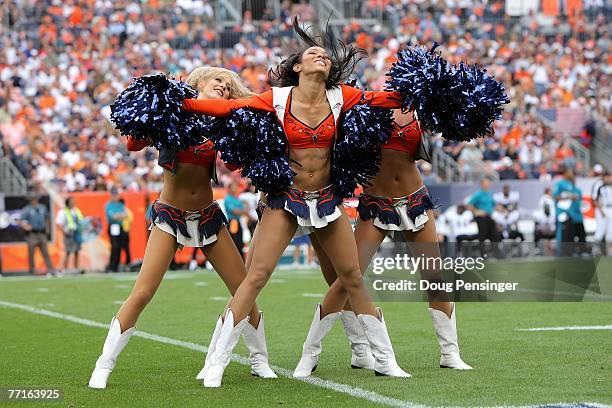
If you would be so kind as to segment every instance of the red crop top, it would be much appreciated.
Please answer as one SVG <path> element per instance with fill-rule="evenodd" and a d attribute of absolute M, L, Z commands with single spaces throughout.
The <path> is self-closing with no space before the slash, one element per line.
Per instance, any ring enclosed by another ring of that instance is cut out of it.
<path fill-rule="evenodd" d="M 396 150 L 410 154 L 412 157 L 416 157 L 420 146 L 422 134 L 416 119 L 413 119 L 412 121 L 402 126 L 393 121 L 393 128 L 391 136 L 387 142 L 380 147 L 384 149 L 391 149 Z"/>
<path fill-rule="evenodd" d="M 175 160 L 179 163 L 188 163 L 205 167 L 210 167 L 215 163 L 216 155 L 213 144 L 209 139 L 207 141 L 197 146 L 178 152 Z M 147 141 L 133 139 L 132 137 L 128 137 L 128 141 L 127 146 L 129 151 L 138 151 L 143 149 L 149 145 Z M 174 167 L 174 163 L 163 163 L 161 166 L 170 170 Z"/>
<path fill-rule="evenodd" d="M 294 149 L 323 148 L 330 148 L 333 144 L 335 133 L 335 127 L 334 118 L 331 110 L 329 115 L 314 128 L 307 125 L 294 116 L 291 111 L 292 93 L 291 91 L 285 114 L 285 131 L 290 147 Z"/>
<path fill-rule="evenodd" d="M 284 128 L 290 147 L 295 149 L 316 148 L 330 147 L 333 143 L 335 132 L 334 116 L 330 113 L 316 128 L 312 128 L 302 122 L 291 114 L 291 96 L 290 96 L 284 119 Z M 184 99 L 183 107 L 186 111 L 219 117 L 228 116 L 233 109 L 250 108 L 274 113 L 272 89 L 261 94 L 246 98 L 229 100 L 207 99 Z M 342 85 L 343 102 L 342 113 L 358 104 L 364 104 L 392 109 L 401 107 L 402 97 L 400 93 L 384 91 L 380 92 L 368 91 L 362 91 L 353 87 Z"/>

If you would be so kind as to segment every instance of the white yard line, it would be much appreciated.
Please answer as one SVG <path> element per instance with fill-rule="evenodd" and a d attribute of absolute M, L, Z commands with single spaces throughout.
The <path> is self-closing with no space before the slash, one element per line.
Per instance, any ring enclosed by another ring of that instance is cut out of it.
<path fill-rule="evenodd" d="M 49 281 L 47 282 L 76 280 L 87 281 L 107 280 L 124 281 L 136 280 L 137 273 L 135 272 L 107 273 L 95 272 L 94 273 L 90 273 L 74 275 L 64 275 L 61 277 L 47 277 L 44 275 L 38 275 L 34 276 L 30 275 L 12 276 L 8 273 L 3 276 L 3 283 L 30 281 Z M 188 271 L 184 272 L 172 271 L 166 274 L 165 279 L 173 280 L 174 279 L 187 279 L 198 276 L 210 275 L 210 272 L 192 272 Z"/>
<path fill-rule="evenodd" d="M 520 328 L 514 330 L 519 331 L 535 332 L 542 331 L 569 331 L 592 330 L 612 330 L 612 325 L 592 325 L 590 326 L 567 326 L 551 327 L 529 328 L 520 329 Z"/>
<path fill-rule="evenodd" d="M 316 386 L 349 395 L 355 397 L 384 405 L 396 407 L 419 408 L 425 408 L 424 405 L 416 404 L 408 401 L 404 401 L 378 394 L 374 392 L 340 383 L 312 376 L 310 377 L 297 379 L 292 377 L 293 372 L 287 369 L 271 365 L 271 368 L 279 375 Z M 87 326 L 108 329 L 109 324 L 102 323 L 91 320 L 38 308 L 27 305 L 19 304 L 11 302 L 0 301 L 0 306 L 21 310 L 36 314 L 59 319 Z M 207 352 L 207 347 L 197 344 L 140 331 L 135 331 L 134 336 L 145 338 L 154 341 L 165 344 L 173 345 L 201 352 Z M 250 366 L 250 362 L 248 358 L 239 355 L 233 354 L 231 360 L 243 365 Z"/>
<path fill-rule="evenodd" d="M 302 295 L 303 297 L 312 298 L 318 298 L 322 299 L 325 295 L 324 294 L 310 293 L 303 293 Z"/>
<path fill-rule="evenodd" d="M 271 365 L 270 367 L 278 374 L 287 378 L 307 383 L 315 386 L 387 406 L 413 408 L 425 408 L 428 406 L 408 401 L 405 401 L 385 396 L 372 391 L 312 376 L 305 378 L 293 378 L 293 371 L 280 367 Z M 87 326 L 108 329 L 109 324 L 42 309 L 27 305 L 4 301 L 0 301 L 0 306 L 26 311 L 35 314 L 59 319 Z M 133 335 L 139 337 L 165 344 L 172 345 L 200 352 L 207 352 L 207 347 L 198 344 L 140 331 L 135 331 Z M 522 406 L 502 406 L 506 408 L 541 408 L 550 407 L 571 408 L 575 407 L 586 408 L 612 408 L 608 405 L 597 403 L 552 403 Z M 232 360 L 242 365 L 251 366 L 248 358 L 232 353 Z M 585 327 L 608 327 L 612 329 L 612 326 L 581 326 Z"/>

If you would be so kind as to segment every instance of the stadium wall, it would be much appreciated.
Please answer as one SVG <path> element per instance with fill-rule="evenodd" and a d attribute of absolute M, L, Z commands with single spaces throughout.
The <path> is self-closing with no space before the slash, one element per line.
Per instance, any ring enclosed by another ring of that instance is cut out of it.
<path fill-rule="evenodd" d="M 101 271 L 106 267 L 110 253 L 110 244 L 107 231 L 108 227 L 103 210 L 111 195 L 107 192 L 80 192 L 67 194 L 75 199 L 75 204 L 82 212 L 85 217 L 91 217 L 97 233 L 87 232 L 80 254 L 80 267 L 86 270 Z M 133 212 L 133 222 L 130 235 L 130 247 L 132 259 L 137 260 L 143 258 L 148 236 L 147 212 L 150 204 L 158 197 L 159 193 L 135 192 L 127 192 L 120 195 L 126 200 L 126 206 Z M 0 244 L 2 267 L 2 274 L 23 273 L 28 270 L 28 255 L 27 246 L 24 242 Z M 61 231 L 55 224 L 56 213 L 64 209 L 54 205 L 54 211 L 51 222 L 53 230 L 52 237 L 48 249 L 53 263 L 56 268 L 60 266 L 64 259 L 63 238 Z M 41 254 L 36 250 L 35 263 L 35 268 L 38 274 L 47 273 Z M 191 259 L 191 250 L 177 252 L 176 262 L 185 262 Z M 225 188 L 214 189 L 214 198 L 218 200 L 223 199 L 227 193 Z"/>

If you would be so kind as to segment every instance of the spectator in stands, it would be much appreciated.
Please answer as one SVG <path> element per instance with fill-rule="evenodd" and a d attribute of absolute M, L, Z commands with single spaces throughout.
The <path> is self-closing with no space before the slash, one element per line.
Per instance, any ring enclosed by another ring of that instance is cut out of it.
<path fill-rule="evenodd" d="M 419 166 L 424 185 L 431 185 L 439 183 L 440 179 L 436 173 L 434 172 L 431 164 L 427 162 L 423 162 Z"/>
<path fill-rule="evenodd" d="M 535 225 L 534 236 L 534 241 L 537 253 L 541 250 L 539 247 L 539 243 L 542 239 L 551 240 L 555 238 L 556 223 L 555 202 L 552 196 L 552 191 L 550 187 L 548 187 L 544 190 L 544 194 L 540 199 L 538 203 L 538 207 L 534 212 Z"/>
<path fill-rule="evenodd" d="M 121 231 L 119 237 L 119 260 L 121 256 L 121 252 L 124 252 L 125 256 L 125 266 L 129 269 L 131 262 L 130 239 L 130 233 L 133 221 L 133 214 L 131 210 L 125 205 L 125 200 L 121 197 L 118 202 L 124 206 L 124 216 L 121 223 Z"/>
<path fill-rule="evenodd" d="M 576 162 L 573 151 L 570 146 L 568 142 L 564 141 L 559 148 L 555 151 L 555 159 L 561 162 L 564 168 L 569 168 L 576 169 Z"/>
<path fill-rule="evenodd" d="M 68 197 L 65 201 L 65 207 L 57 213 L 56 224 L 62 231 L 65 254 L 63 269 L 68 270 L 70 255 L 73 255 L 74 268 L 78 271 L 79 265 L 79 254 L 82 242 L 82 226 L 84 218 L 80 209 L 75 206 L 73 197 Z"/>
<path fill-rule="evenodd" d="M 519 179 L 519 174 L 515 167 L 515 163 L 512 159 L 508 157 L 504 157 L 501 161 L 501 166 L 499 169 L 499 176 L 500 180 L 514 180 Z"/>
<path fill-rule="evenodd" d="M 477 145 L 476 141 L 473 140 L 469 142 L 465 142 L 463 147 L 457 159 L 457 160 L 463 167 L 463 171 L 469 178 L 476 173 L 481 164 L 483 159 L 483 155 L 480 149 Z"/>
<path fill-rule="evenodd" d="M 118 272 L 119 266 L 121 245 L 122 225 L 123 221 L 126 217 L 126 209 L 124 204 L 120 199 L 117 189 L 113 188 L 110 193 L 111 195 L 110 201 L 105 204 L 105 211 L 106 219 L 108 226 L 108 231 L 111 248 L 109 263 L 106 269 L 107 272 Z"/>
<path fill-rule="evenodd" d="M 475 192 L 468 200 L 467 204 L 469 209 L 475 215 L 475 219 L 478 226 L 478 239 L 480 243 L 481 253 L 484 257 L 485 249 L 484 241 L 488 240 L 494 243 L 499 242 L 499 235 L 497 232 L 497 226 L 491 216 L 495 206 L 495 201 L 490 190 L 490 180 L 487 178 L 483 178 L 480 182 L 480 189 Z"/>
<path fill-rule="evenodd" d="M 59 273 L 55 271 L 48 250 L 48 234 L 50 230 L 50 216 L 47 207 L 41 203 L 38 194 L 32 192 L 29 197 L 29 204 L 24 207 L 21 211 L 21 219 L 20 226 L 26 233 L 26 240 L 28 247 L 29 274 L 35 274 L 35 249 L 39 248 L 44 260 L 47 270 L 47 276 L 53 275 L 59 277 Z"/>
<path fill-rule="evenodd" d="M 553 196 L 556 202 L 556 215 L 557 219 L 556 236 L 558 244 L 558 251 L 559 255 L 569 256 L 573 254 L 576 248 L 580 252 L 585 252 L 585 247 L 586 235 L 583 223 L 583 217 L 581 209 L 582 193 L 580 189 L 575 185 L 575 176 L 572 168 L 567 168 L 564 172 L 563 178 L 554 185 Z M 573 245 L 578 238 L 578 246 Z"/>
<path fill-rule="evenodd" d="M 229 187 L 228 192 L 224 200 L 225 210 L 229 224 L 228 229 L 232 239 L 241 255 L 244 256 L 244 249 L 243 230 L 241 224 L 241 218 L 244 216 L 249 216 L 249 210 L 243 201 L 239 199 L 240 191 L 240 185 L 236 182 L 232 182 Z"/>
<path fill-rule="evenodd" d="M 240 73 L 255 92 L 263 92 L 269 87 L 264 74 L 282 55 L 284 47 L 293 45 L 288 28 L 292 14 L 300 13 L 303 22 L 317 18 L 311 5 L 282 0 L 277 13 L 255 7 L 242 24 L 228 30 L 226 24 L 212 24 L 220 19 L 209 0 L 181 0 L 177 2 L 79 2 L 79 7 L 67 1 L 45 9 L 46 2 L 17 2 L 18 17 L 0 20 L 0 129 L 12 151 L 11 159 L 23 174 L 54 183 L 62 190 L 105 189 L 115 186 L 125 190 L 139 188 L 160 189 L 160 174 L 150 170 L 142 184 L 135 183 L 130 166 L 119 166 L 128 156 L 108 120 L 109 106 L 117 93 L 128 85 L 132 77 L 155 71 L 169 72 L 177 77 L 201 64 L 224 66 Z M 345 2 L 345 10 L 371 21 L 386 16 L 380 25 L 347 24 L 342 31 L 343 39 L 365 47 L 371 55 L 355 72 L 365 88 L 380 89 L 384 81 L 384 74 L 398 49 L 420 43 L 429 46 L 434 39 L 442 42 L 444 56 L 455 62 L 463 60 L 489 66 L 490 72 L 503 82 L 511 98 L 503 119 L 495 123 L 496 134 L 486 139 L 499 144 L 499 151 L 490 155 L 489 148 L 483 149 L 484 160 L 497 163 L 504 155 L 521 162 L 519 170 L 513 165 L 513 172 L 534 178 L 541 174 L 556 173 L 554 132 L 566 132 L 556 127 L 566 115 L 558 115 L 560 107 L 584 111 L 584 120 L 610 127 L 610 86 L 607 78 L 609 27 L 605 4 L 602 0 L 584 1 L 585 17 L 572 17 L 567 24 L 564 15 L 543 30 L 546 20 L 539 11 L 518 19 L 505 15 L 502 1 L 416 1 Z M 462 157 L 459 164 L 465 174 L 479 177 L 489 169 Z M 524 150 L 530 136 L 536 136 L 534 144 L 542 150 L 541 166 L 535 165 Z M 577 161 L 571 151 L 561 150 L 559 160 L 570 166 Z M 92 176 L 84 175 L 84 158 L 92 152 L 101 152 L 98 157 L 89 157 Z M 558 141 L 562 143 L 575 135 L 560 134 Z"/>
<path fill-rule="evenodd" d="M 485 143 L 486 149 L 483 153 L 483 160 L 487 161 L 491 161 L 495 162 L 500 160 L 502 157 L 502 153 L 501 153 L 499 144 L 493 139 L 487 139 Z"/>
<path fill-rule="evenodd" d="M 519 159 L 522 167 L 530 178 L 535 178 L 539 177 L 538 171 L 540 165 L 542 161 L 542 153 L 541 148 L 536 145 L 532 137 L 526 138 L 526 142 L 521 148 L 519 154 Z"/>

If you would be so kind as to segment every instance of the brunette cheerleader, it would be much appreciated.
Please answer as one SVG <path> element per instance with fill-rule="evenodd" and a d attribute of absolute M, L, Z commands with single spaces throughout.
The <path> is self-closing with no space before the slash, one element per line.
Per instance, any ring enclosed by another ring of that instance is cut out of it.
<path fill-rule="evenodd" d="M 252 247 L 247 276 L 236 292 L 227 309 L 204 382 L 205 387 L 218 387 L 240 334 L 249 323 L 248 313 L 273 271 L 280 257 L 293 237 L 312 232 L 330 259 L 342 285 L 346 289 L 354 311 L 362 327 L 375 360 L 374 369 L 379 376 L 411 377 L 397 365 L 382 313 L 373 303 L 364 285 L 357 260 L 358 254 L 354 236 L 347 216 L 341 206 L 343 197 L 339 193 L 332 172 L 337 129 L 343 113 L 359 104 L 390 108 L 401 108 L 400 95 L 392 92 L 364 92 L 343 84 L 359 59 L 359 51 L 349 46 L 344 46 L 344 52 L 338 52 L 334 45 L 324 48 L 307 33 L 294 20 L 294 30 L 308 46 L 288 57 L 273 73 L 273 80 L 280 86 L 262 94 L 243 99 L 218 101 L 187 99 L 183 103 L 186 111 L 221 117 L 231 115 L 233 110 L 242 108 L 275 113 L 282 126 L 288 146 L 288 156 L 294 173 L 293 184 L 287 188 L 267 195 L 267 204 L 255 233 L 256 244 Z M 338 318 L 339 313 L 317 307 L 314 319 L 324 326 Z"/>

